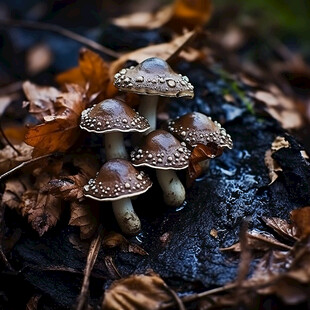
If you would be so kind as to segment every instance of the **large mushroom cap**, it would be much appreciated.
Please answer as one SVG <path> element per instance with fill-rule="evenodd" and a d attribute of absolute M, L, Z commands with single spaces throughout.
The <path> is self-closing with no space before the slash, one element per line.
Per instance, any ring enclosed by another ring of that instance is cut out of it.
<path fill-rule="evenodd" d="M 81 128 L 90 132 L 101 133 L 121 131 L 122 132 L 143 132 L 150 128 L 148 120 L 123 102 L 123 101 L 115 99 L 107 99 L 89 108 L 84 110 L 81 115 L 81 119 L 80 128 Z"/>
<path fill-rule="evenodd" d="M 84 196 L 100 201 L 109 201 L 136 196 L 146 192 L 152 185 L 150 178 L 142 171 L 138 171 L 129 161 L 122 159 L 111 159 L 104 164 L 94 179 L 90 179 L 88 183 L 84 188 Z"/>
<path fill-rule="evenodd" d="M 205 145 L 212 143 L 221 148 L 227 147 L 231 149 L 233 145 L 232 140 L 229 134 L 227 134 L 225 129 L 216 121 L 212 121 L 211 117 L 209 117 L 204 114 L 197 112 L 193 112 L 184 115 L 173 120 L 168 123 L 168 130 L 175 136 L 179 139 L 185 142 L 192 147 L 196 147 L 199 143 Z"/>
<path fill-rule="evenodd" d="M 190 150 L 186 147 L 185 143 L 179 141 L 170 133 L 164 130 L 154 130 L 144 137 L 139 147 L 131 152 L 131 160 L 134 166 L 148 166 L 153 168 L 162 169 L 171 169 L 178 170 L 187 168 L 190 155 Z"/>
<path fill-rule="evenodd" d="M 114 84 L 120 91 L 132 92 L 143 95 L 154 95 L 168 97 L 187 97 L 192 98 L 194 95 L 193 89 L 194 89 L 187 76 L 183 76 L 174 72 L 167 62 L 157 57 L 153 57 L 145 60 L 136 66 L 120 70 L 114 77 Z"/>

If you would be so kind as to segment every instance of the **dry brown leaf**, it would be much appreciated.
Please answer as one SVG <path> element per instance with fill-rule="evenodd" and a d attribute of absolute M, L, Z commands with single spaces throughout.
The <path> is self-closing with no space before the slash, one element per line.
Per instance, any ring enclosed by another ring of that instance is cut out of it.
<path fill-rule="evenodd" d="M 1 205 L 3 205 L 7 206 L 12 209 L 15 209 L 20 212 L 20 205 L 22 201 L 22 196 L 24 192 L 32 188 L 32 185 L 30 181 L 29 176 L 24 175 L 16 179 L 12 179 L 8 180 L 5 184 L 5 189 L 2 198 Z"/>
<path fill-rule="evenodd" d="M 290 213 L 290 217 L 293 224 L 296 228 L 297 232 L 297 237 L 302 238 L 306 237 L 310 235 L 310 205 L 305 207 L 293 210 Z"/>
<path fill-rule="evenodd" d="M 268 168 L 270 181 L 269 185 L 271 185 L 278 177 L 278 172 L 282 172 L 282 169 L 278 163 L 273 159 L 272 154 L 282 148 L 286 148 L 290 147 L 290 145 L 288 141 L 286 141 L 284 137 L 283 137 L 277 136 L 279 137 L 276 137 L 271 146 L 271 149 L 266 151 L 264 159 L 266 167 Z"/>
<path fill-rule="evenodd" d="M 25 142 L 34 147 L 34 156 L 38 156 L 58 151 L 59 152 L 67 151 L 77 140 L 80 134 L 79 121 L 81 112 L 86 108 L 86 101 L 84 100 L 84 96 L 80 89 L 76 87 L 71 87 L 69 92 L 60 94 L 55 100 L 54 107 L 57 107 L 58 114 L 48 115 L 43 117 L 44 123 L 29 128 L 25 137 Z"/>
<path fill-rule="evenodd" d="M 47 86 L 39 86 L 27 81 L 22 84 L 25 95 L 28 100 L 23 103 L 23 107 L 28 107 L 28 111 L 39 120 L 42 121 L 44 120 L 44 116 L 51 115 L 55 114 L 55 109 L 54 104 L 57 97 L 61 95 L 60 91 L 53 87 Z"/>
<path fill-rule="evenodd" d="M 262 217 L 263 221 L 276 232 L 283 237 L 291 239 L 297 240 L 296 233 L 296 227 L 295 227 L 290 223 L 283 219 L 275 217 L 268 218 L 266 217 Z"/>
<path fill-rule="evenodd" d="M 266 232 L 261 232 L 254 230 L 249 230 L 246 235 L 247 239 L 247 246 L 251 249 L 261 251 L 267 251 L 271 249 L 280 249 L 289 250 L 292 248 L 291 247 L 279 241 L 273 236 L 270 234 Z M 241 252 L 241 247 L 240 242 L 238 242 L 229 247 L 225 248 L 221 248 L 222 251 L 228 251 Z"/>
<path fill-rule="evenodd" d="M 165 26 L 172 28 L 176 31 L 181 32 L 185 29 L 191 30 L 196 27 L 200 27 L 207 23 L 210 18 L 212 11 L 212 5 L 211 0 L 175 0 L 173 4 L 165 6 L 154 12 L 140 12 L 116 18 L 112 20 L 112 23 L 124 28 L 147 29 L 159 28 Z"/>
<path fill-rule="evenodd" d="M 148 255 L 148 253 L 142 248 L 138 245 L 133 243 L 131 243 L 122 235 L 118 233 L 114 232 L 109 232 L 104 238 L 103 242 L 103 246 L 107 247 L 108 248 L 120 247 L 121 251 L 134 253 L 142 255 Z"/>
<path fill-rule="evenodd" d="M 81 48 L 79 55 L 79 66 L 75 68 L 69 70 L 57 75 L 56 79 L 57 83 L 64 87 L 68 84 L 77 84 L 85 90 L 88 97 L 89 98 L 100 93 L 100 97 L 102 100 L 108 98 L 107 92 L 107 88 L 110 80 L 109 74 L 109 66 L 100 56 L 100 55 L 86 48 Z"/>
<path fill-rule="evenodd" d="M 132 275 L 127 278 L 122 279 L 113 282 L 109 289 L 105 292 L 102 307 L 105 310 L 120 310 L 118 309 L 127 310 L 151 310 L 158 309 L 162 303 L 167 302 L 171 300 L 171 296 L 166 287 L 166 285 L 162 279 L 156 274 L 148 275 L 144 275 Z"/>
<path fill-rule="evenodd" d="M 15 149 L 19 151 L 20 153 L 19 155 L 12 147 L 8 145 L 3 148 L 0 152 L 0 174 L 2 174 L 8 171 L 19 164 L 26 161 L 31 159 L 32 157 L 31 153 L 32 155 L 33 148 L 25 143 L 22 143 L 18 145 L 14 145 Z"/>
<path fill-rule="evenodd" d="M 84 203 L 72 202 L 70 205 L 71 214 L 70 217 L 69 225 L 76 226 L 80 227 L 80 238 L 83 239 L 87 239 L 93 236 L 96 231 L 98 227 L 98 223 L 97 219 L 98 215 L 98 208 L 91 208 L 88 204 Z"/>
<path fill-rule="evenodd" d="M 55 226 L 59 219 L 62 211 L 61 200 L 48 193 L 45 189 L 46 186 L 50 180 L 50 177 L 46 174 L 41 174 L 37 179 L 34 185 L 34 189 L 31 189 L 24 192 L 21 198 L 22 201 L 19 207 L 23 216 L 28 216 L 28 221 L 31 225 L 39 234 L 41 236 L 48 230 L 52 227 Z"/>
<path fill-rule="evenodd" d="M 129 53 L 125 54 L 118 59 L 111 63 L 109 72 L 111 81 L 114 81 L 114 76 L 124 65 L 128 60 L 132 60 L 139 63 L 146 59 L 150 57 L 158 57 L 168 61 L 183 48 L 189 44 L 194 38 L 198 33 L 195 31 L 191 31 L 177 37 L 171 41 L 167 43 L 157 44 L 159 45 L 154 45 L 139 49 Z"/>

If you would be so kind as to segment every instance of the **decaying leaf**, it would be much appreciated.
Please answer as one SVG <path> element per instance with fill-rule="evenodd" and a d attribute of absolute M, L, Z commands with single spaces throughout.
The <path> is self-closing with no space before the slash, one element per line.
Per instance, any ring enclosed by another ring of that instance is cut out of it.
<path fill-rule="evenodd" d="M 109 66 L 100 56 L 100 55 L 86 48 L 81 48 L 79 55 L 79 67 L 73 68 L 58 75 L 57 74 L 56 80 L 61 86 L 66 87 L 67 84 L 77 84 L 83 88 L 86 92 L 88 99 L 99 94 L 102 100 L 108 97 L 106 94 L 107 87 L 110 79 L 108 72 L 109 72 Z"/>
<path fill-rule="evenodd" d="M 272 154 L 282 148 L 286 148 L 290 147 L 290 145 L 288 141 L 286 141 L 284 137 L 277 136 L 279 137 L 276 137 L 272 144 L 270 149 L 265 152 L 265 156 L 264 159 L 266 167 L 268 168 L 270 181 L 269 185 L 271 185 L 278 177 L 278 172 L 282 172 L 282 169 L 278 163 L 273 159 Z"/>
<path fill-rule="evenodd" d="M 262 232 L 254 230 L 249 230 L 246 235 L 247 239 L 247 247 L 254 250 L 263 251 L 267 251 L 271 249 L 278 249 L 289 250 L 292 248 L 291 247 L 279 241 L 273 236 L 270 234 L 266 232 Z M 240 242 L 238 242 L 229 247 L 225 248 L 221 248 L 222 251 L 228 251 L 241 252 L 241 247 Z"/>
<path fill-rule="evenodd" d="M 26 161 L 31 159 L 32 157 L 31 153 L 32 155 L 33 148 L 25 143 L 22 143 L 18 145 L 14 145 L 15 149 L 19 151 L 20 153 L 19 155 L 12 147 L 8 145 L 3 148 L 0 152 L 0 174 L 2 174 L 8 171 L 19 164 Z"/>
<path fill-rule="evenodd" d="M 86 108 L 86 103 L 83 92 L 80 88 L 71 86 L 68 92 L 62 93 L 55 98 L 54 107 L 57 107 L 57 114 L 43 116 L 44 123 L 29 128 L 25 138 L 25 143 L 34 147 L 34 156 L 39 156 L 45 154 L 56 152 L 56 151 L 61 152 L 65 151 L 71 147 L 76 142 L 80 135 L 79 122 L 81 112 Z"/>
<path fill-rule="evenodd" d="M 300 238 L 304 238 L 310 235 L 310 206 L 305 207 L 293 210 L 290 212 L 290 216 L 291 220 L 293 223 L 294 227 L 296 227 L 296 235 Z"/>
<path fill-rule="evenodd" d="M 283 219 L 275 217 L 267 218 L 268 217 L 264 217 L 262 218 L 265 223 L 281 236 L 285 238 L 296 240 L 298 239 L 296 236 L 296 227 L 290 223 Z"/>
<path fill-rule="evenodd" d="M 19 207 L 23 216 L 27 216 L 28 221 L 31 225 L 39 234 L 41 236 L 52 227 L 55 226 L 59 219 L 62 211 L 61 200 L 48 193 L 45 188 L 51 178 L 46 174 L 42 174 L 38 176 L 34 185 L 34 189 L 31 189 L 24 192 L 21 198 L 22 201 Z"/>
<path fill-rule="evenodd" d="M 143 248 L 136 244 L 132 243 L 131 243 L 122 235 L 118 233 L 114 232 L 110 232 L 104 237 L 103 242 L 103 246 L 109 248 L 119 247 L 123 252 L 129 252 L 138 254 L 143 255 L 148 255 L 148 254 Z"/>
<path fill-rule="evenodd" d="M 95 205 L 93 208 L 84 202 L 84 203 L 75 202 L 71 202 L 70 207 L 71 213 L 70 218 L 69 225 L 76 226 L 80 227 L 80 238 L 83 239 L 87 239 L 93 236 L 93 235 L 96 231 L 98 227 L 98 220 L 97 222 L 98 214 L 98 207 L 97 209 Z"/>
<path fill-rule="evenodd" d="M 112 20 L 113 23 L 121 27 L 127 28 L 144 29 L 152 29 L 162 27 L 164 26 L 169 27 L 181 33 L 185 29 L 191 30 L 195 28 L 206 24 L 210 17 L 212 12 L 212 5 L 211 0 L 175 0 L 173 4 L 165 6 L 154 12 L 140 12 L 116 18 Z"/>
<path fill-rule="evenodd" d="M 40 121 L 43 121 L 45 116 L 52 115 L 56 112 L 54 104 L 57 97 L 61 95 L 60 91 L 54 87 L 46 86 L 39 86 L 34 84 L 29 81 L 25 81 L 22 86 L 25 95 L 28 100 L 23 103 L 23 107 L 28 107 L 28 111 Z"/>
<path fill-rule="evenodd" d="M 103 302 L 102 309 L 107 310 L 133 310 L 131 309 L 140 310 L 151 310 L 158 309 L 160 305 L 171 300 L 171 296 L 167 289 L 163 280 L 157 274 L 146 275 L 140 274 L 142 275 L 132 275 L 123 279 L 115 281 L 105 293 Z"/>

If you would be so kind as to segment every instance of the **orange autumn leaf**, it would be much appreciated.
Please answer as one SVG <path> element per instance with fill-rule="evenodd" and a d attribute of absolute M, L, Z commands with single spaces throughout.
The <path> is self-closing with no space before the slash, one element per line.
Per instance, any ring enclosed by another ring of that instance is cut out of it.
<path fill-rule="evenodd" d="M 310 235 L 310 206 L 308 206 L 301 208 L 292 210 L 290 213 L 290 218 L 293 224 L 297 231 L 297 236 L 302 238 Z"/>
<path fill-rule="evenodd" d="M 81 111 L 85 109 L 86 105 L 86 102 L 83 94 L 78 87 L 71 87 L 70 92 L 62 93 L 59 97 L 55 98 L 55 106 L 58 112 L 56 114 L 44 117 L 44 123 L 29 128 L 25 136 L 25 143 L 34 147 L 33 157 L 54 152 L 63 152 L 70 148 L 77 140 L 80 134 L 79 124 Z"/>
<path fill-rule="evenodd" d="M 73 68 L 58 75 L 57 74 L 56 81 L 62 86 L 66 86 L 66 84 L 77 84 L 85 89 L 88 97 L 90 98 L 94 95 L 98 95 L 100 93 L 101 98 L 103 99 L 107 98 L 106 91 L 109 81 L 109 65 L 102 59 L 100 55 L 86 48 L 81 48 L 79 55 L 79 63 L 78 67 Z"/>
<path fill-rule="evenodd" d="M 126 28 L 141 29 L 150 29 L 159 28 L 165 26 L 169 27 L 181 33 L 185 28 L 189 30 L 202 26 L 209 20 L 212 12 L 212 4 L 211 0 L 175 0 L 173 4 L 165 6 L 154 12 L 136 12 L 132 14 L 115 18 L 111 21 L 116 25 Z"/>

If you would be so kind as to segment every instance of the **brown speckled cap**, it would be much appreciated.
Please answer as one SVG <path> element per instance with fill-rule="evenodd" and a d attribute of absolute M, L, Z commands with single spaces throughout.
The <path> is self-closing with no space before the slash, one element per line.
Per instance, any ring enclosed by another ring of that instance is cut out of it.
<path fill-rule="evenodd" d="M 212 121 L 212 119 L 204 114 L 197 112 L 193 112 L 184 115 L 173 120 L 168 123 L 168 130 L 175 136 L 182 141 L 184 141 L 192 147 L 196 147 L 198 143 L 199 144 L 207 145 L 209 143 L 213 143 L 222 148 L 226 147 L 231 149 L 233 145 L 232 140 L 229 134 L 227 134 L 225 129 L 216 121 Z"/>
<path fill-rule="evenodd" d="M 122 159 L 111 159 L 104 164 L 94 179 L 90 179 L 87 185 L 84 186 L 84 196 L 100 201 L 109 201 L 136 196 L 146 192 L 152 185 L 150 178 L 142 171 L 138 171 L 129 161 Z"/>
<path fill-rule="evenodd" d="M 153 57 L 145 60 L 136 66 L 133 66 L 127 69 L 123 69 L 114 75 L 114 84 L 120 91 L 132 92 L 143 95 L 154 95 L 168 97 L 187 97 L 192 98 L 194 95 L 193 89 L 194 89 L 187 76 L 183 76 L 174 72 L 167 62 L 157 57 Z"/>
<path fill-rule="evenodd" d="M 123 101 L 116 99 L 107 99 L 87 109 L 82 112 L 81 117 L 80 128 L 81 128 L 90 132 L 101 133 L 120 131 L 123 132 L 143 132 L 150 128 L 148 120 L 123 102 Z"/>
<path fill-rule="evenodd" d="M 184 142 L 179 141 L 170 133 L 164 130 L 159 129 L 151 132 L 144 137 L 139 147 L 132 151 L 130 155 L 131 160 L 134 166 L 148 166 L 153 168 L 162 169 L 171 169 L 178 170 L 187 168 L 191 152 L 186 146 Z"/>

